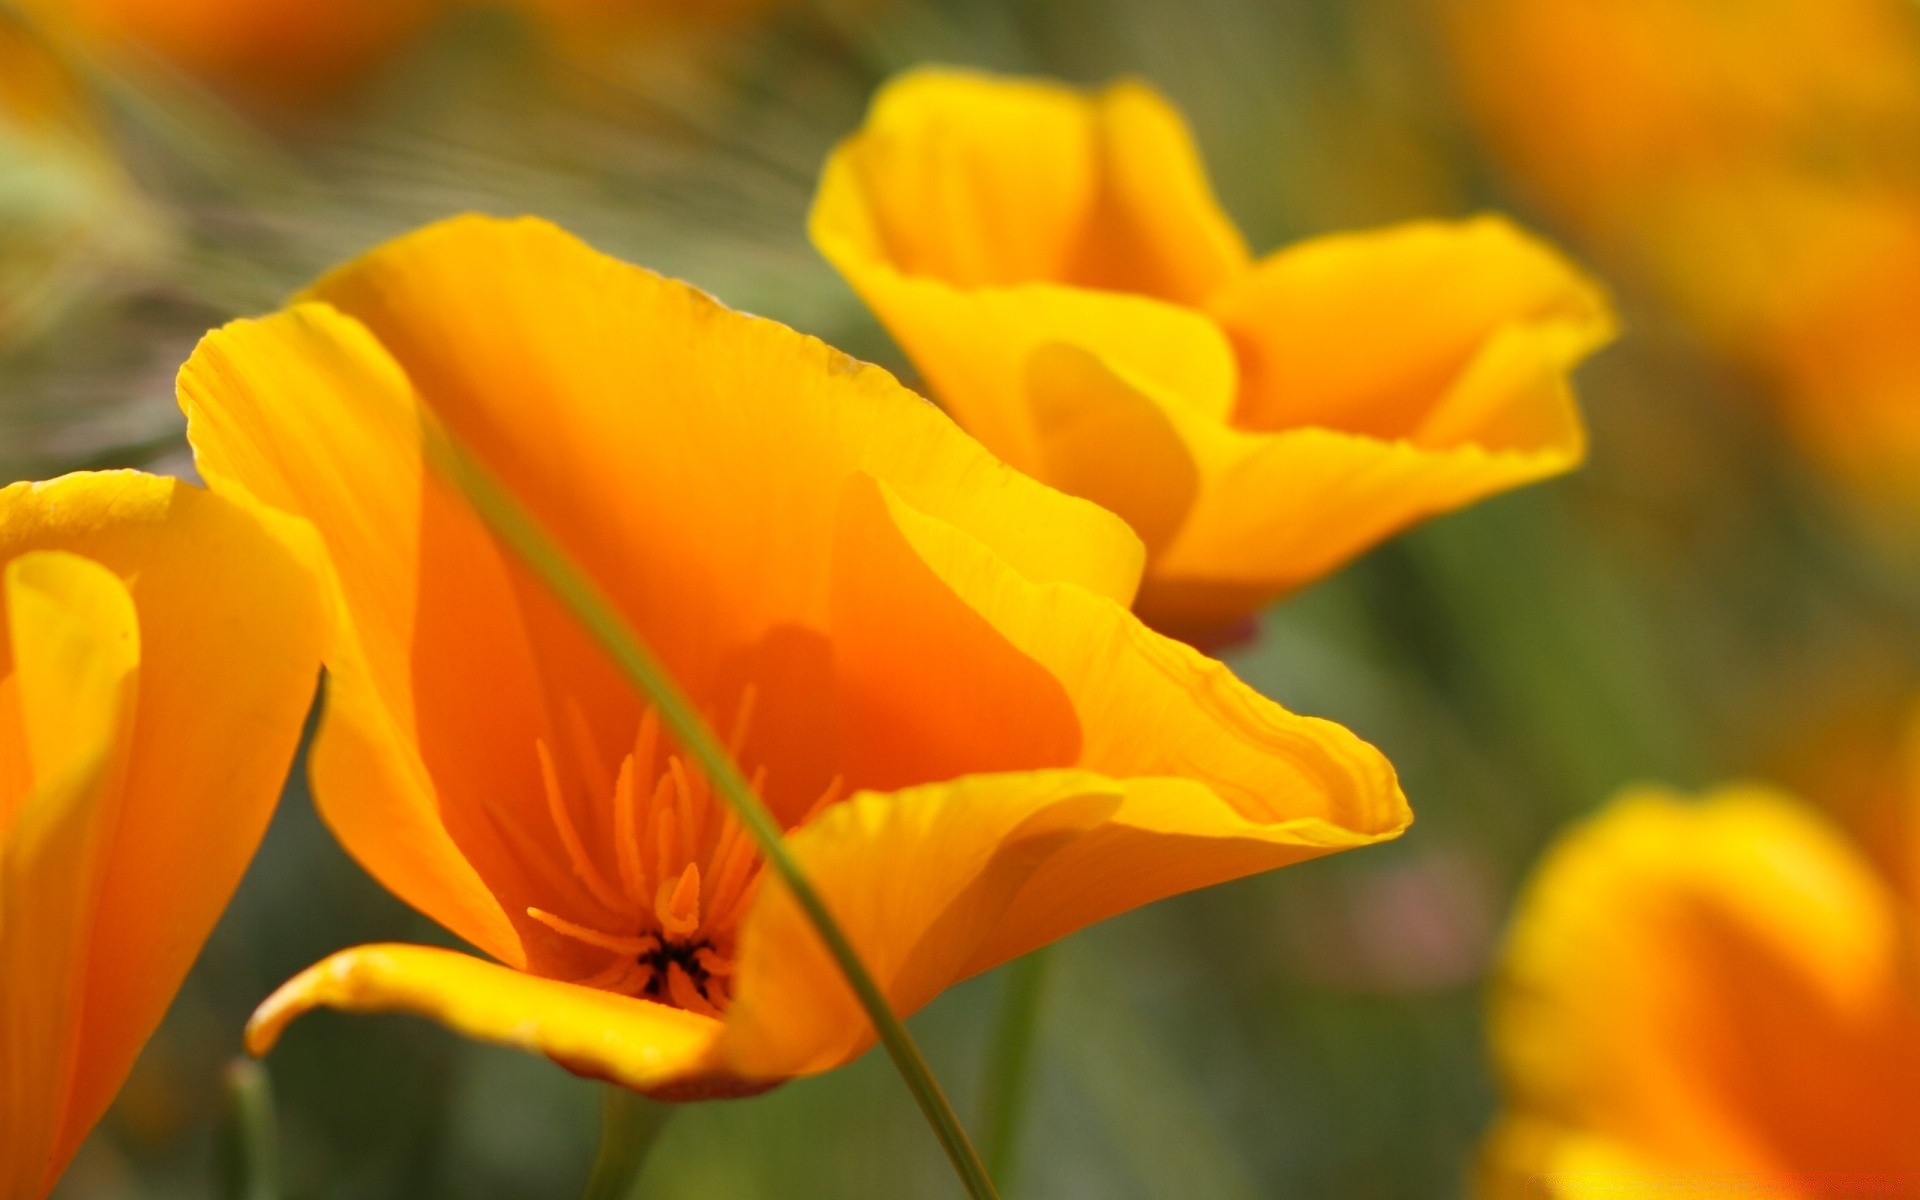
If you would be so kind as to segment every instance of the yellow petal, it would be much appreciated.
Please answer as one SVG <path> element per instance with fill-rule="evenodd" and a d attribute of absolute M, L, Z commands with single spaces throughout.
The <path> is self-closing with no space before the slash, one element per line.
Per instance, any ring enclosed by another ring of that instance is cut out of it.
<path fill-rule="evenodd" d="M 141 662 L 137 718 L 127 750 L 117 820 L 103 853 L 84 993 L 84 1028 L 58 1151 L 64 1161 L 104 1110 L 170 1001 L 237 884 L 271 816 L 313 697 L 326 630 L 324 606 L 313 576 L 297 554 L 253 511 L 178 481 L 128 472 L 74 475 L 46 484 L 22 484 L 0 493 L 0 558 L 27 547 L 70 551 L 95 561 L 126 582 L 138 612 Z"/>
<path fill-rule="evenodd" d="M 1218 206 L 1185 120 L 1163 97 L 1142 82 L 1126 81 L 1107 89 L 1095 99 L 1096 136 L 1105 176 L 1099 202 L 1067 282 L 1158 297 L 1180 304 L 1198 306 L 1246 271 L 1250 255 L 1239 231 Z"/>
<path fill-rule="evenodd" d="M 1027 725 L 1045 729 L 1054 719 L 1050 705 L 1063 702 L 1079 729 L 1071 744 L 1038 737 L 1021 746 L 1027 761 L 995 764 L 995 769 L 1077 767 L 1110 777 L 1124 796 L 1117 814 L 1043 863 L 971 968 L 979 970 L 1092 922 L 1172 894 L 1399 834 L 1411 817 L 1390 766 L 1378 752 L 1336 724 L 1291 714 L 1238 682 L 1224 666 L 1147 629 L 1122 606 L 1079 589 L 1027 582 L 954 526 L 917 511 L 883 485 L 849 490 L 846 520 L 860 523 L 867 569 L 902 581 L 918 570 L 927 576 L 888 621 L 849 622 L 835 629 L 836 656 L 846 665 L 847 685 L 869 699 L 892 698 L 885 715 L 867 717 L 894 744 L 949 745 L 972 716 L 873 684 L 880 669 L 865 664 L 912 663 L 918 695 L 945 695 L 950 677 L 963 697 L 991 634 L 1005 643 L 995 654 L 1022 656 L 1050 678 L 1051 701 L 1029 690 Z"/>
<path fill-rule="evenodd" d="M 1092 106 L 1080 92 L 1046 82 L 1002 80 L 976 73 L 934 69 L 910 72 L 877 92 L 862 131 L 835 149 L 812 217 L 817 240 L 823 232 L 856 242 L 862 257 L 886 263 L 903 274 L 944 280 L 963 288 L 1059 279 L 1068 271 L 1100 183 Z"/>
<path fill-rule="evenodd" d="M 1055 343 L 1039 347 L 1028 360 L 1025 389 L 1034 425 L 1041 478 L 1069 493 L 1094 501 L 1127 521 L 1145 544 L 1150 561 L 1162 554 L 1185 524 L 1201 488 L 1200 470 L 1175 418 L 1160 401 L 1165 395 L 1149 385 L 1132 386 L 1101 360 L 1080 347 Z"/>
<path fill-rule="evenodd" d="M 1051 85 L 935 71 L 910 73 L 881 91 L 866 126 L 827 162 L 809 222 L 812 239 L 876 312 L 956 419 L 1001 458 L 1033 474 L 1043 466 L 1024 397 L 1027 362 L 1036 348 L 1054 341 L 1083 346 L 1223 418 L 1231 412 L 1236 382 L 1231 349 L 1211 322 L 1177 303 L 1210 292 L 1245 270 L 1245 252 L 1232 228 L 1214 207 L 1184 129 L 1166 104 L 1140 85 L 1120 84 L 1099 100 Z M 970 215 L 935 220 L 934 195 Z M 1084 178 L 1095 167 L 1113 176 L 1104 184 Z M 1047 159 L 1045 169 L 1027 165 L 1028 153 Z"/>
<path fill-rule="evenodd" d="M 506 915 L 532 903 L 487 811 L 492 796 L 540 795 L 534 741 L 542 728 L 537 703 L 541 688 L 506 569 L 477 519 L 427 471 L 420 448 L 422 414 L 410 384 L 363 328 L 321 305 L 306 305 L 264 321 L 236 323 L 207 337 L 181 372 L 179 387 L 200 472 L 218 493 L 242 496 L 311 524 L 321 544 L 340 627 L 327 654 L 329 679 L 324 716 L 308 765 L 321 813 L 349 851 L 389 889 L 463 938 L 505 962 L 522 962 L 520 941 Z M 506 909 L 490 887 L 507 892 Z"/>
<path fill-rule="evenodd" d="M 262 1004 L 248 1025 L 247 1040 L 251 1053 L 265 1055 L 294 1017 L 320 1007 L 359 1013 L 402 1012 L 431 1018 L 466 1036 L 543 1055 L 574 1072 L 650 1092 L 671 1089 L 675 1098 L 698 1098 L 709 1054 L 721 1027 L 714 1019 L 657 1003 L 534 976 L 454 951 L 420 946 L 367 945 L 338 953 L 291 979 Z"/>
<path fill-rule="evenodd" d="M 35 786 L 23 796 L 0 797 L 0 840 L 0 1196 L 38 1197 L 50 1190 L 70 1156 L 61 1139 L 81 1043 L 87 963 L 101 877 L 103 846 L 113 835 L 120 799 L 119 778 L 132 728 L 140 654 L 138 622 L 124 583 L 106 568 L 69 553 L 36 550 L 7 562 L 3 585 L 9 656 L 24 730 L 0 730 L 0 757 L 25 758 Z"/>
<path fill-rule="evenodd" d="M 1094 95 L 1053 83 L 944 69 L 921 69 L 898 76 L 877 93 L 861 130 L 837 147 L 826 167 L 812 222 L 817 243 L 837 262 L 841 253 L 886 264 L 901 275 L 936 280 L 964 289 L 1047 282 L 1130 291 L 1185 304 L 1197 303 L 1246 266 L 1246 247 L 1216 203 L 1189 133 L 1178 113 L 1147 85 L 1128 81 Z"/>
<path fill-rule="evenodd" d="M 1049 346 L 1035 356 L 1027 379 L 1033 411 L 1053 422 L 1041 447 L 1050 480 L 1060 486 L 1109 506 L 1132 523 L 1153 552 L 1135 611 L 1161 631 L 1201 640 L 1282 595 L 1319 579 L 1391 535 L 1425 518 L 1572 467 L 1584 446 L 1553 327 L 1511 328 L 1494 340 L 1456 391 L 1455 413 L 1521 410 L 1513 419 L 1564 417 L 1567 435 L 1538 449 L 1506 449 L 1470 442 L 1443 448 L 1314 428 L 1255 434 L 1230 428 L 1151 383 L 1076 347 Z"/>
<path fill-rule="evenodd" d="M 1052 855 L 1109 815 L 1119 798 L 1112 782 L 1086 772 L 1056 771 L 1002 776 L 986 775 L 888 793 L 862 792 L 832 807 L 788 838 L 789 847 L 897 1012 L 909 1015 L 950 985 L 979 970 L 978 953 L 1034 872 Z M 875 1040 L 870 1021 L 789 892 L 771 879 L 763 887 L 743 928 L 735 994 L 717 1057 L 742 1077 L 768 1079 L 827 1070 L 853 1058 Z"/>
<path fill-rule="evenodd" d="M 1509 940 L 1493 1014 L 1493 1038 L 1512 1114 L 1590 1144 L 1615 1144 L 1641 1159 L 1696 1171 L 1913 1172 L 1920 1164 L 1912 1130 L 1920 1119 L 1920 1018 L 1903 976 L 1906 949 L 1896 899 L 1847 843 L 1806 809 L 1763 789 L 1729 789 L 1695 803 L 1658 791 L 1631 792 L 1570 836 L 1551 854 L 1525 896 Z"/>
<path fill-rule="evenodd" d="M 1257 431 L 1316 426 L 1441 448 L 1466 444 L 1479 436 L 1479 425 L 1446 414 L 1448 396 L 1494 337 L 1515 326 L 1550 326 L 1564 349 L 1564 369 L 1612 335 L 1612 317 L 1599 288 L 1548 247 L 1496 217 L 1456 223 L 1420 222 L 1384 230 L 1316 239 L 1279 252 L 1212 300 L 1210 308 L 1230 333 L 1240 354 L 1244 378 L 1236 424 Z M 1507 414 L 1494 423 L 1491 447 L 1543 450 L 1545 443 L 1516 443 L 1508 426 L 1521 418 Z M 1549 421 L 1544 430 L 1565 437 L 1564 421 Z"/>

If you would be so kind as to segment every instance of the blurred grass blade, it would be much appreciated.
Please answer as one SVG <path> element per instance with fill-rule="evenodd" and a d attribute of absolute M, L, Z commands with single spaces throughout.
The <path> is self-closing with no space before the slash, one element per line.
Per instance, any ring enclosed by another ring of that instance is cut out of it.
<path fill-rule="evenodd" d="M 624 677 L 657 708 L 662 722 L 709 779 L 808 918 L 870 1018 L 878 1035 L 969 1193 L 976 1200 L 999 1200 L 991 1178 L 919 1049 L 840 926 L 787 849 L 780 828 L 717 737 L 665 668 L 599 589 L 492 474 L 431 420 L 423 430 L 424 448 L 434 468 L 461 491 L 492 531 L 550 588 L 612 660 Z"/>
<path fill-rule="evenodd" d="M 674 1107 L 618 1086 L 606 1085 L 603 1092 L 600 1144 L 588 1181 L 582 1193 L 582 1200 L 626 1200 L 632 1194 L 650 1153 L 674 1112 Z"/>
<path fill-rule="evenodd" d="M 223 1077 L 224 1111 L 217 1139 L 219 1194 L 222 1200 L 278 1200 L 282 1196 L 277 1121 L 270 1077 L 264 1064 L 251 1059 L 238 1059 L 229 1064 Z"/>
<path fill-rule="evenodd" d="M 1017 1168 L 1019 1145 L 1031 1094 L 1034 1052 L 1046 990 L 1050 951 L 1042 947 L 1009 964 L 1004 972 L 1002 1000 L 982 1091 L 984 1101 L 980 1119 L 984 1156 L 991 1176 L 1009 1189 Z"/>

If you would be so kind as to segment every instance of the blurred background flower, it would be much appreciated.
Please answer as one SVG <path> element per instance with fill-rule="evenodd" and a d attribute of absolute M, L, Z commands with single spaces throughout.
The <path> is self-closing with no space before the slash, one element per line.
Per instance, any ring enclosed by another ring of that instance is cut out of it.
<path fill-rule="evenodd" d="M 1920 1171 L 1920 1151 L 1910 1134 L 1920 1115 L 1920 1001 L 1912 976 L 1914 898 L 1870 867 L 1829 822 L 1786 795 L 1749 787 L 1723 790 L 1698 801 L 1649 790 L 1628 793 L 1571 833 L 1550 854 L 1520 903 L 1492 1009 L 1492 1036 L 1509 1106 L 1490 1138 L 1485 1165 L 1487 1197 L 1618 1195 L 1638 1181 L 1694 1180 L 1692 1190 L 1710 1195 L 1779 1189 L 1815 1195 L 1850 1186 L 1903 1191 Z"/>
<path fill-rule="evenodd" d="M 1791 435 L 1874 506 L 1897 504 L 1909 521 L 1920 477 L 1920 303 L 1911 284 L 1920 266 L 1920 14 L 1902 0 L 1786 0 L 1726 4 L 1705 0 L 1470 0 L 1440 5 L 1473 119 L 1522 192 L 1577 228 L 1609 265 L 1658 291 L 1695 333 L 1741 368 L 1756 373 Z"/>
<path fill-rule="evenodd" d="M 451 3 L 362 69 L 294 102 L 57 27 L 46 30 L 87 129 L 80 169 L 56 141 L 65 187 L 106 199 L 38 205 L 40 229 L 107 212 L 75 246 L 57 289 L 5 287 L 0 306 L 26 335 L 0 345 L 0 474 L 16 479 L 85 464 L 187 464 L 172 376 L 203 332 L 231 316 L 271 311 L 325 267 L 451 212 L 539 213 L 591 242 L 920 380 L 880 326 L 805 239 L 808 204 L 831 146 L 855 130 L 882 80 L 927 63 L 1054 77 L 1083 87 L 1144 78 L 1186 115 L 1221 202 L 1255 248 L 1411 220 L 1503 211 L 1594 266 L 1618 304 L 1623 334 L 1579 375 L 1591 449 L 1582 469 L 1404 533 L 1264 615 L 1258 640 L 1231 652 L 1235 672 L 1296 709 L 1338 719 L 1389 754 L 1420 817 L 1403 841 L 1146 908 L 1064 942 L 1041 1025 L 1027 1158 L 1011 1194 L 1151 1198 L 1286 1195 L 1424 1200 L 1464 1194 L 1496 1104 L 1481 1011 L 1492 940 L 1536 858 L 1565 824 L 1639 779 L 1691 789 L 1758 774 L 1829 804 L 1806 779 L 1884 726 L 1920 676 L 1920 599 L 1907 490 L 1915 297 L 1912 182 L 1915 9 L 1903 0 L 1462 0 L 788 0 L 673 33 L 574 33 L 521 7 Z M 510 1052 L 470 1046 L 420 1021 L 319 1015 L 293 1029 L 273 1055 L 293 1193 L 317 1197 L 543 1196 L 571 1191 L 592 1157 L 597 1089 Z M 218 1074 L 254 1004 L 309 962 L 361 941 L 447 941 L 364 876 L 320 827 L 298 773 L 257 861 L 123 1095 L 69 1172 L 64 1196 L 205 1196 Z M 871 1056 L 827 1077 L 678 1115 L 642 1182 L 662 1197 L 934 1194 L 951 1184 L 885 1063 Z M 914 1025 L 962 1107 L 972 1104 L 1001 981 L 990 975 L 947 992 Z"/>

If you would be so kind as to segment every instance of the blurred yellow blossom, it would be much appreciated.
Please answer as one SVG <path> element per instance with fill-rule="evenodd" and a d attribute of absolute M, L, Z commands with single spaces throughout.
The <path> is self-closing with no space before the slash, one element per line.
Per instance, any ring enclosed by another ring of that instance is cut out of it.
<path fill-rule="evenodd" d="M 877 95 L 865 125 L 827 163 L 811 218 L 813 240 L 879 314 L 956 419 L 1011 465 L 1122 515 L 1146 542 L 1150 558 L 1137 610 L 1159 629 L 1203 640 L 1418 520 L 1574 466 L 1584 455 L 1584 430 L 1567 379 L 1574 365 L 1612 335 L 1611 314 L 1598 288 L 1552 250 L 1497 218 L 1422 223 L 1306 241 L 1256 262 L 1214 199 L 1184 122 L 1156 92 L 1134 82 L 1089 95 L 1055 84 L 928 69 L 894 80 Z"/>
<path fill-rule="evenodd" d="M 1471 110 L 1500 162 L 1522 189 L 1590 240 L 1597 253 L 1650 284 L 1726 357 L 1758 375 L 1775 395 L 1786 426 L 1815 459 L 1874 499 L 1908 505 L 1920 500 L 1920 204 L 1920 9 L 1904 0 L 1449 0 L 1439 6 Z"/>
<path fill-rule="evenodd" d="M 784 888 L 766 886 L 753 844 L 590 640 L 422 457 L 423 422 L 439 422 L 496 473 L 587 570 L 723 732 L 892 1004 L 913 1011 L 949 985 L 1087 924 L 1174 893 L 1395 836 L 1411 818 L 1389 764 L 1341 726 L 1285 712 L 1188 648 L 1148 632 L 1128 612 L 1142 551 L 1121 521 L 1010 471 L 890 377 L 778 325 L 729 311 L 691 288 L 599 255 L 546 223 L 465 218 L 405 238 L 329 276 L 291 310 L 210 335 L 180 381 L 199 467 L 217 491 L 247 495 L 311 522 L 327 551 L 344 632 L 328 658 L 331 687 L 312 759 L 312 787 L 330 827 L 381 882 L 497 961 L 421 946 L 369 946 L 342 952 L 291 981 L 256 1014 L 250 1044 L 264 1051 L 287 1021 L 313 1006 L 421 1012 L 470 1035 L 542 1052 L 573 1070 L 672 1098 L 740 1093 L 844 1063 L 872 1043 L 869 1022 Z"/>
<path fill-rule="evenodd" d="M 0 638 L 0 1197 L 16 1200 L 46 1195 L 122 1083 L 232 893 L 268 823 L 317 683 L 324 626 L 319 590 L 301 560 L 241 506 L 174 480 L 118 471 L 0 489 L 0 600 L 6 636 Z"/>
<path fill-rule="evenodd" d="M 1879 873 L 1837 829 L 1783 793 L 1732 787 L 1697 800 L 1649 789 L 1629 793 L 1562 839 L 1521 899 L 1492 1006 L 1492 1036 L 1506 1107 L 1486 1147 L 1482 1194 L 1491 1197 L 1599 1197 L 1716 1185 L 1730 1194 L 1826 1194 L 1824 1184 L 1905 1187 L 1920 1174 L 1920 1011 L 1912 977 L 1915 899 Z"/>

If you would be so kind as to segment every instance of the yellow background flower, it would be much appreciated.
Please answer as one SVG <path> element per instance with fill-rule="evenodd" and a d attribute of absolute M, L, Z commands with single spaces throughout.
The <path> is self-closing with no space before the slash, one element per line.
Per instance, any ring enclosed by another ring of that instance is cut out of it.
<path fill-rule="evenodd" d="M 1099 919 L 1174 893 L 1394 836 L 1410 817 L 1387 761 L 1338 725 L 1286 713 L 1186 647 L 1148 632 L 1128 612 L 1142 551 L 1122 522 L 1004 467 L 892 378 L 783 327 L 728 311 L 695 290 L 600 256 L 547 224 L 464 218 L 404 239 L 327 278 L 291 311 L 212 334 L 182 373 L 182 397 L 201 469 L 217 491 L 242 493 L 311 522 L 326 547 L 346 628 L 331 654 L 327 712 L 311 759 L 315 796 L 343 844 L 387 886 L 498 962 L 417 946 L 347 950 L 288 984 L 256 1018 L 256 1047 L 312 1005 L 420 1011 L 472 1035 L 538 1050 L 579 1071 L 673 1097 L 738 1092 L 841 1064 L 870 1043 L 868 1022 L 782 889 L 759 886 L 752 850 L 597 650 L 422 460 L 422 422 L 437 421 L 484 461 L 588 571 L 732 742 L 813 878 L 896 1006 L 909 1012 L 952 983 Z"/>
<path fill-rule="evenodd" d="M 1421 223 L 1309 241 L 1255 262 L 1214 199 L 1182 119 L 1149 87 L 1125 82 L 1092 96 L 1052 84 L 925 69 L 888 84 L 863 125 L 827 162 L 811 219 L 813 240 L 879 314 L 955 418 L 1013 466 L 1122 515 L 1146 542 L 1150 558 L 1138 611 L 1158 628 L 1202 637 L 1330 571 L 1409 523 L 1575 465 L 1586 445 L 1567 373 L 1611 333 L 1611 316 L 1597 288 L 1551 250 L 1497 218 Z"/>
<path fill-rule="evenodd" d="M 1803 1174 L 1910 1180 L 1920 1173 L 1920 1009 L 1912 986 L 1914 899 L 1893 887 L 1833 828 L 1784 794 L 1734 787 L 1695 801 L 1652 789 L 1625 795 L 1553 850 L 1520 905 L 1493 1007 L 1493 1042 L 1505 1088 L 1506 1112 L 1488 1144 L 1483 1193 L 1494 1197 L 1618 1195 L 1630 1179 L 1740 1178 L 1753 1187 Z"/>
<path fill-rule="evenodd" d="M 1522 189 L 1581 232 L 1610 263 L 1645 280 L 1722 353 L 1764 378 L 1789 429 L 1812 456 L 1873 499 L 1911 504 L 1920 494 L 1920 308 L 1912 281 L 1920 275 L 1920 10 L 1901 0 L 1467 0 L 1439 4 L 1469 107 L 1499 160 Z"/>
<path fill-rule="evenodd" d="M 173 480 L 122 471 L 0 490 L 0 556 L 6 637 L 0 639 L 0 1197 L 44 1196 L 117 1091 L 241 877 L 273 809 L 317 681 L 324 622 L 314 578 L 289 549 L 239 506 Z"/>

